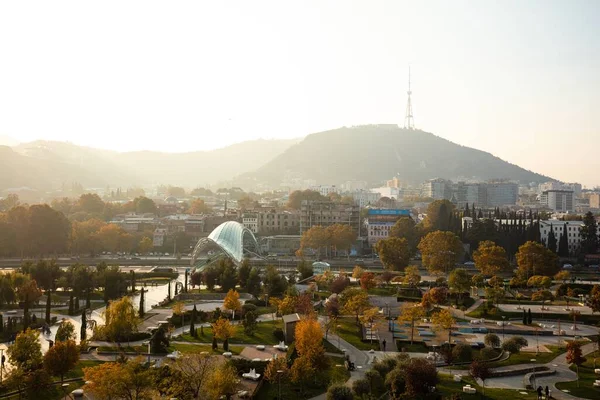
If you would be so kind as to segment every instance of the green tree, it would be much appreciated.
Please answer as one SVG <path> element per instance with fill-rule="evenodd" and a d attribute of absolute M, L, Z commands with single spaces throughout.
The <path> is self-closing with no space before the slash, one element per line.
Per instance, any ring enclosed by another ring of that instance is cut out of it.
<path fill-rule="evenodd" d="M 449 216 L 454 213 L 455 209 L 454 205 L 448 200 L 436 200 L 429 204 L 426 212 L 427 216 L 424 222 L 424 226 L 429 230 L 433 230 L 446 231 L 450 229 L 449 222 Z"/>
<path fill-rule="evenodd" d="M 415 254 L 420 237 L 419 232 L 414 221 L 411 217 L 405 216 L 398 219 L 394 225 L 390 230 L 389 235 L 391 237 L 403 238 L 406 239 L 408 244 L 411 251 L 411 256 Z"/>
<path fill-rule="evenodd" d="M 243 324 L 245 334 L 250 335 L 248 336 L 253 336 L 256 330 L 257 324 L 257 316 L 255 312 L 250 311 L 246 313 L 244 317 Z"/>
<path fill-rule="evenodd" d="M 327 397 L 326 395 L 327 400 L 353 400 L 354 398 L 351 388 L 343 384 L 339 383 L 338 384 L 334 384 L 329 387 L 327 391 Z"/>
<path fill-rule="evenodd" d="M 597 223 L 595 218 L 592 212 L 588 211 L 585 215 L 583 219 L 583 225 L 580 229 L 579 233 L 581 237 L 581 249 L 582 253 L 587 254 L 594 254 L 598 251 L 599 240 L 597 230 Z"/>
<path fill-rule="evenodd" d="M 250 261 L 248 258 L 244 258 L 243 262 L 242 263 L 238 269 L 238 281 L 239 283 L 242 288 L 246 288 L 247 286 L 248 280 L 250 273 L 251 270 Z"/>
<path fill-rule="evenodd" d="M 528 341 L 521 336 L 514 336 L 505 340 L 502 344 L 502 349 L 511 353 L 512 354 L 518 354 L 522 348 L 528 346 Z"/>
<path fill-rule="evenodd" d="M 446 273 L 456 265 L 461 256 L 463 251 L 462 244 L 457 236 L 451 232 L 436 231 L 428 234 L 422 239 L 418 246 L 422 256 L 422 264 L 427 268 L 430 273 L 437 274 Z"/>
<path fill-rule="evenodd" d="M 450 292 L 456 294 L 460 299 L 463 293 L 467 292 L 468 294 L 471 284 L 471 277 L 468 273 L 465 268 L 456 268 L 449 274 L 448 279 L 448 283 L 450 290 Z"/>
<path fill-rule="evenodd" d="M 547 240 L 547 245 L 548 249 L 555 253 L 557 252 L 557 241 L 552 224 L 550 224 L 550 229 Z"/>
<path fill-rule="evenodd" d="M 8 357 L 13 365 L 23 371 L 28 372 L 38 369 L 42 366 L 42 358 L 41 345 L 38 338 L 38 332 L 30 329 L 27 330 L 18 334 L 13 345 L 9 346 L 7 353 Z"/>
<path fill-rule="evenodd" d="M 567 224 L 565 223 L 563 227 L 563 230 L 560 236 L 560 238 L 558 244 L 558 253 L 559 257 L 569 257 L 569 248 L 567 234 Z"/>
<path fill-rule="evenodd" d="M 62 342 L 76 339 L 75 331 L 75 327 L 70 321 L 63 319 L 60 324 L 57 331 L 55 338 L 55 342 Z"/>
<path fill-rule="evenodd" d="M 124 297 L 118 300 L 111 301 L 104 312 L 105 325 L 96 328 L 99 337 L 104 337 L 108 340 L 115 342 L 119 342 L 123 340 L 128 340 L 132 334 L 137 332 L 137 326 L 138 320 L 137 313 L 133 305 L 130 297 Z"/>
<path fill-rule="evenodd" d="M 81 341 L 85 341 L 87 337 L 87 319 L 86 310 L 83 310 L 82 313 L 81 318 L 80 337 Z"/>
<path fill-rule="evenodd" d="M 287 208 L 297 210 L 301 208 L 302 201 L 325 201 L 328 199 L 323 196 L 318 192 L 311 190 L 307 190 L 301 191 L 297 190 L 290 194 L 288 199 Z"/>
<path fill-rule="evenodd" d="M 389 237 L 389 238 L 378 241 L 375 248 L 382 262 L 387 269 L 398 271 L 402 271 L 409 263 L 411 254 L 411 250 L 407 240 L 403 238 Z"/>

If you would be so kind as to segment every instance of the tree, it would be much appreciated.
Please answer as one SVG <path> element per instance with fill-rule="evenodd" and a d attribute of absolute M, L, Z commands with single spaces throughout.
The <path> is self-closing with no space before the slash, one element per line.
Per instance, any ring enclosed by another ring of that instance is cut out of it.
<path fill-rule="evenodd" d="M 485 335 L 484 339 L 484 343 L 488 346 L 494 348 L 499 348 L 500 346 L 500 339 L 498 335 L 493 333 L 489 333 Z"/>
<path fill-rule="evenodd" d="M 510 266 L 509 265 L 505 249 L 491 241 L 481 241 L 478 248 L 473 254 L 473 258 L 476 267 L 484 276 L 490 276 L 502 271 L 508 271 Z"/>
<path fill-rule="evenodd" d="M 228 341 L 235 333 L 235 327 L 231 325 L 231 324 L 226 318 L 220 318 L 212 324 L 212 328 L 213 336 L 217 339 L 223 340 L 223 349 L 228 352 Z"/>
<path fill-rule="evenodd" d="M 361 266 L 356 265 L 353 269 L 352 276 L 352 278 L 359 280 L 360 278 L 365 271 Z"/>
<path fill-rule="evenodd" d="M 41 367 L 43 362 L 41 349 L 41 345 L 38 338 L 38 332 L 30 329 L 27 330 L 18 334 L 13 345 L 9 346 L 7 352 L 8 357 L 13 365 L 25 372 L 30 372 Z"/>
<path fill-rule="evenodd" d="M 189 215 L 190 214 L 207 214 L 211 212 L 213 210 L 201 199 L 195 199 L 191 204 L 188 210 Z"/>
<path fill-rule="evenodd" d="M 411 250 L 407 239 L 394 237 L 390 237 L 378 241 L 375 247 L 376 251 L 385 267 L 390 270 L 401 271 L 408 265 L 411 255 Z"/>
<path fill-rule="evenodd" d="M 333 279 L 333 280 L 330 285 L 330 291 L 333 293 L 339 294 L 340 293 L 347 288 L 350 284 L 350 279 L 344 275 L 340 275 Z"/>
<path fill-rule="evenodd" d="M 250 261 L 247 257 L 243 259 L 242 263 L 238 269 L 238 281 L 241 287 L 246 288 L 247 286 L 248 280 L 251 270 Z"/>
<path fill-rule="evenodd" d="M 300 357 L 305 357 L 309 359 L 313 365 L 319 365 L 324 356 L 325 350 L 322 344 L 323 340 L 323 331 L 317 319 L 307 318 L 297 322 L 295 328 L 295 347 Z"/>
<path fill-rule="evenodd" d="M 546 248 L 541 244 L 532 241 L 528 241 L 524 245 L 520 246 L 516 256 L 518 267 L 518 273 L 520 277 L 527 279 L 532 275 L 540 275 L 553 276 L 558 270 L 558 256 Z"/>
<path fill-rule="evenodd" d="M 235 319 L 235 312 L 241 310 L 241 304 L 239 300 L 239 294 L 236 290 L 232 289 L 230 289 L 227 294 L 224 300 L 223 307 L 225 309 L 232 311 L 233 315 L 233 319 Z"/>
<path fill-rule="evenodd" d="M 75 330 L 74 326 L 70 321 L 63 319 L 60 324 L 57 331 L 55 338 L 55 342 L 62 342 L 70 340 L 75 340 L 76 338 Z"/>
<path fill-rule="evenodd" d="M 330 231 L 320 225 L 316 225 L 307 230 L 302 234 L 301 241 L 300 250 L 311 249 L 317 253 L 317 257 L 320 258 L 321 250 L 323 247 L 327 247 L 330 243 Z"/>
<path fill-rule="evenodd" d="M 451 232 L 443 231 L 436 231 L 428 234 L 422 239 L 418 246 L 422 256 L 422 262 L 431 274 L 438 274 L 447 273 L 449 269 L 453 268 L 461 257 L 463 249 L 459 238 Z"/>
<path fill-rule="evenodd" d="M 547 301 L 552 301 L 554 298 L 553 294 L 548 290 L 541 290 L 537 292 L 536 292 L 531 295 L 531 300 L 534 301 L 542 301 L 542 306 Z"/>
<path fill-rule="evenodd" d="M 370 272 L 366 272 L 361 275 L 360 280 L 360 284 L 362 289 L 364 290 L 368 290 L 374 288 L 376 285 L 374 277 L 374 274 Z"/>
<path fill-rule="evenodd" d="M 339 383 L 338 384 L 334 384 L 329 387 L 327 393 L 327 397 L 326 395 L 327 400 L 353 400 L 354 398 L 351 388 L 343 384 Z"/>
<path fill-rule="evenodd" d="M 569 257 L 569 248 L 567 234 L 567 224 L 565 223 L 558 242 L 558 253 L 559 257 Z"/>
<path fill-rule="evenodd" d="M 136 311 L 132 303 L 131 298 L 126 296 L 118 300 L 111 301 L 104 312 L 105 325 L 96 328 L 99 337 L 104 337 L 108 340 L 115 342 L 119 342 L 123 340 L 128 340 L 133 333 L 137 332 L 138 319 Z"/>
<path fill-rule="evenodd" d="M 551 223 L 549 229 L 550 229 L 547 240 L 547 245 L 548 249 L 554 253 L 558 252 L 557 251 L 557 239 L 553 228 Z"/>
<path fill-rule="evenodd" d="M 143 318 L 145 314 L 145 294 L 146 290 L 142 287 L 140 291 L 140 296 L 138 312 L 140 318 Z"/>
<path fill-rule="evenodd" d="M 287 360 L 285 357 L 278 357 L 280 358 L 271 359 L 268 363 L 265 369 L 264 376 L 266 380 L 272 383 L 277 383 L 281 379 L 287 379 L 289 374 L 289 370 Z"/>
<path fill-rule="evenodd" d="M 452 315 L 450 311 L 446 309 L 443 309 L 432 315 L 431 320 L 436 329 L 443 330 L 448 330 L 448 343 L 451 343 L 451 332 L 452 328 L 455 323 L 455 320 Z"/>
<path fill-rule="evenodd" d="M 487 363 L 478 361 L 472 361 L 470 369 L 470 375 L 476 380 L 482 380 L 482 391 L 485 396 L 485 380 L 492 376 L 492 374 Z"/>
<path fill-rule="evenodd" d="M 166 353 L 169 345 L 169 341 L 168 339 L 165 325 L 160 325 L 154 332 L 149 340 L 150 344 L 150 350 L 152 354 L 161 353 Z"/>
<path fill-rule="evenodd" d="M 350 225 L 342 224 L 334 224 L 326 228 L 329 238 L 329 245 L 333 246 L 336 252 L 340 250 L 344 250 L 349 257 L 351 248 L 356 243 L 357 235 Z"/>
<path fill-rule="evenodd" d="M 358 322 L 360 314 L 366 309 L 370 307 L 370 303 L 368 298 L 368 294 L 360 289 L 356 288 L 349 287 L 343 291 L 340 295 L 340 302 L 342 306 L 343 311 L 350 314 L 355 315 L 357 323 Z"/>
<path fill-rule="evenodd" d="M 414 358 L 407 364 L 403 366 L 406 385 L 406 394 L 413 396 L 418 398 L 430 392 L 431 388 L 437 384 L 437 372 L 434 364 L 423 358 Z"/>
<path fill-rule="evenodd" d="M 422 318 L 425 314 L 425 310 L 423 306 L 419 304 L 413 303 L 403 303 L 400 314 L 398 318 L 398 322 L 410 322 L 411 326 L 411 334 L 410 338 L 411 344 L 413 344 L 414 336 L 414 326 L 416 321 Z"/>
<path fill-rule="evenodd" d="M 594 285 L 592 289 L 589 297 L 587 301 L 587 305 L 591 308 L 593 312 L 599 312 L 600 310 L 600 285 Z"/>
<path fill-rule="evenodd" d="M 291 380 L 292 382 L 300 384 L 300 390 L 301 394 L 304 394 L 305 383 L 314 377 L 316 369 L 311 361 L 308 357 L 300 356 L 294 360 L 293 364 L 291 368 Z"/>
<path fill-rule="evenodd" d="M 260 274 L 257 268 L 253 267 L 250 272 L 247 283 L 246 287 L 246 291 L 251 294 L 255 296 L 256 296 L 260 293 L 261 285 L 261 279 Z"/>
<path fill-rule="evenodd" d="M 454 213 L 455 206 L 448 200 L 444 199 L 445 200 L 436 200 L 429 204 L 426 211 L 427 216 L 424 222 L 425 229 L 432 230 L 447 231 L 450 229 L 449 222 L 449 216 Z"/>
<path fill-rule="evenodd" d="M 403 283 L 411 287 L 417 287 L 418 285 L 421 281 L 421 277 L 419 273 L 418 268 L 415 266 L 410 266 L 405 269 L 405 274 L 403 279 Z"/>
<path fill-rule="evenodd" d="M 446 302 L 448 294 L 448 292 L 447 288 L 443 287 L 435 287 L 433 288 L 432 288 L 426 293 L 429 297 L 430 301 L 434 304 L 438 305 L 442 305 Z"/>
<path fill-rule="evenodd" d="M 224 292 L 228 292 L 229 290 L 234 289 L 237 283 L 238 279 L 236 272 L 235 267 L 232 261 L 228 258 L 224 259 L 221 259 L 220 264 L 221 273 L 219 277 L 219 282 L 221 286 L 221 290 Z"/>
<path fill-rule="evenodd" d="M 237 371 L 233 365 L 229 363 L 222 363 L 211 375 L 208 384 L 208 391 L 212 396 L 212 398 L 218 399 L 224 395 L 226 399 L 230 399 L 231 397 L 237 390 L 239 380 L 237 375 Z"/>
<path fill-rule="evenodd" d="M 579 366 L 585 362 L 587 358 L 583 357 L 580 343 L 575 341 L 571 341 L 567 343 L 567 350 L 566 361 L 570 364 L 575 364 L 577 369 L 577 384 L 579 388 Z"/>
<path fill-rule="evenodd" d="M 303 259 L 298 263 L 297 269 L 300 274 L 300 280 L 304 280 L 314 275 L 312 264 L 311 264 Z"/>
<path fill-rule="evenodd" d="M 397 220 L 390 230 L 389 235 L 391 237 L 404 238 L 407 242 L 411 251 L 411 256 L 416 252 L 416 248 L 419 241 L 419 234 L 418 230 L 414 221 L 411 217 L 405 216 Z"/>
<path fill-rule="evenodd" d="M 138 251 L 142 254 L 148 254 L 153 248 L 153 240 L 146 236 L 143 236 L 138 245 Z"/>
<path fill-rule="evenodd" d="M 302 201 L 326 201 L 327 199 L 318 192 L 311 190 L 307 190 L 301 191 L 298 190 L 291 192 L 288 198 L 287 208 L 297 210 L 301 208 Z"/>
<path fill-rule="evenodd" d="M 524 338 L 520 336 L 514 336 L 502 342 L 502 350 L 510 352 L 512 354 L 518 354 L 522 348 L 528 346 L 528 341 Z"/>
<path fill-rule="evenodd" d="M 471 285 L 471 277 L 468 273 L 465 268 L 457 268 L 452 271 L 448 277 L 448 283 L 451 293 L 457 294 L 459 298 L 463 296 L 461 295 L 466 292 L 468 293 Z"/>
<path fill-rule="evenodd" d="M 74 368 L 79 360 L 79 349 L 74 340 L 65 340 L 67 341 L 58 342 L 45 353 L 43 363 L 44 363 L 44 367 L 49 374 L 53 376 L 59 376 L 62 383 L 64 380 L 64 375 L 69 371 Z"/>
<path fill-rule="evenodd" d="M 83 309 L 81 318 L 80 337 L 81 341 L 85 341 L 87 337 L 87 319 L 86 310 L 84 310 Z"/>
<path fill-rule="evenodd" d="M 588 211 L 585 215 L 583 219 L 583 225 L 580 229 L 579 233 L 581 237 L 581 250 L 583 254 L 595 254 L 598 249 L 599 241 L 597 229 L 597 223 L 595 218 L 591 211 Z"/>
<path fill-rule="evenodd" d="M 468 362 L 472 361 L 473 357 L 473 352 L 471 346 L 466 344 L 465 344 L 460 343 L 455 346 L 452 349 L 453 354 L 453 358 L 459 362 Z"/>
<path fill-rule="evenodd" d="M 206 355 L 199 353 L 186 353 L 175 360 L 169 367 L 178 372 L 178 378 L 175 383 L 181 387 L 177 388 L 179 392 L 185 394 L 185 398 L 200 399 L 201 394 L 206 393 L 209 389 L 209 382 L 212 374 L 219 364 L 217 357 Z"/>
<path fill-rule="evenodd" d="M 86 383 L 86 391 L 90 393 L 94 398 L 103 399 L 150 399 L 154 393 L 154 383 L 152 378 L 153 372 L 142 365 L 141 359 L 135 359 L 125 363 L 111 362 L 107 362 L 94 367 L 84 368 L 83 370 Z"/>
<path fill-rule="evenodd" d="M 94 213 L 99 214 L 104 210 L 104 203 L 100 197 L 97 194 L 88 193 L 82 194 L 79 198 L 77 205 L 80 210 L 92 214 Z"/>
<path fill-rule="evenodd" d="M 257 316 L 255 312 L 251 311 L 250 311 L 245 314 L 243 322 L 244 332 L 248 335 L 253 336 L 256 330 L 257 324 Z"/>

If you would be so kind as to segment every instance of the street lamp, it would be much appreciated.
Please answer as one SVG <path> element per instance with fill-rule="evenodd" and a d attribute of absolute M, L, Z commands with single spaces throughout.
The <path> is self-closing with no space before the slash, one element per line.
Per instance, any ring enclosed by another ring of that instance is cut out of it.
<path fill-rule="evenodd" d="M 283 374 L 283 370 L 277 370 L 278 378 L 278 399 L 281 400 L 281 375 Z"/>
<path fill-rule="evenodd" d="M 502 325 L 503 343 L 505 340 L 505 322 L 506 316 L 503 315 L 502 318 L 503 320 Z"/>

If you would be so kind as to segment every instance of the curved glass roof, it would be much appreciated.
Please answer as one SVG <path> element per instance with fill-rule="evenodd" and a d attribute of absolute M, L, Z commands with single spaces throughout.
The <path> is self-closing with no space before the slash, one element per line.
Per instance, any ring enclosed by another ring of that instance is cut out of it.
<path fill-rule="evenodd" d="M 193 252 L 191 264 L 194 265 L 196 260 L 201 253 L 205 250 L 216 245 L 223 251 L 237 264 L 242 262 L 244 255 L 244 248 L 253 248 L 256 252 L 258 249 L 258 244 L 252 232 L 240 223 L 235 221 L 228 221 L 223 223 L 213 230 L 207 238 L 203 238 L 199 240 Z"/>

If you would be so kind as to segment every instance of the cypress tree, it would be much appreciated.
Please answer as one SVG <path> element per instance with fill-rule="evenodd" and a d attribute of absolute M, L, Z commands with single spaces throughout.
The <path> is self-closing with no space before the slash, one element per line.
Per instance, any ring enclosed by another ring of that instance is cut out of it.
<path fill-rule="evenodd" d="M 168 295 L 167 297 L 170 302 L 171 299 L 171 285 L 169 281 L 168 286 Z"/>
<path fill-rule="evenodd" d="M 135 292 L 136 281 L 135 278 L 135 271 L 131 270 L 130 272 L 131 286 L 131 291 L 132 293 Z"/>
<path fill-rule="evenodd" d="M 523 308 L 523 325 L 527 325 L 528 321 L 527 314 L 525 310 Z"/>
<path fill-rule="evenodd" d="M 470 211 L 468 203 L 468 201 L 465 205 L 465 207 L 463 215 L 465 217 L 470 217 Z"/>
<path fill-rule="evenodd" d="M 68 314 L 71 315 L 74 313 L 74 303 L 73 294 L 74 293 L 70 292 L 69 303 L 68 310 Z"/>
<path fill-rule="evenodd" d="M 528 325 L 532 324 L 532 315 L 530 307 L 528 310 Z"/>
<path fill-rule="evenodd" d="M 175 296 L 179 295 L 178 294 L 178 282 L 175 282 Z"/>
<path fill-rule="evenodd" d="M 183 290 L 186 294 L 188 290 L 188 277 L 189 273 L 187 268 L 185 271 L 185 277 L 184 288 Z"/>
<path fill-rule="evenodd" d="M 197 314 L 197 311 L 196 306 L 195 304 L 191 314 L 190 331 L 190 335 L 195 338 L 197 337 L 197 333 L 195 327 L 195 322 Z"/>
<path fill-rule="evenodd" d="M 139 311 L 139 317 L 142 318 L 144 317 L 145 311 L 144 306 L 145 308 L 144 299 L 145 295 L 145 291 L 144 288 L 141 288 L 140 294 Z"/>
<path fill-rule="evenodd" d="M 4 331 L 3 315 L 1 313 L 0 316 L 0 333 Z"/>
<path fill-rule="evenodd" d="M 46 306 L 45 313 L 45 319 L 46 323 L 50 324 L 51 305 L 51 292 L 49 289 L 47 292 Z"/>
<path fill-rule="evenodd" d="M 85 308 L 91 308 L 91 293 L 92 289 L 90 288 L 89 287 L 86 291 L 86 303 Z"/>
<path fill-rule="evenodd" d="M 550 230 L 547 241 L 547 246 L 552 252 L 556 253 L 557 251 L 557 242 L 556 238 L 552 224 L 550 226 Z"/>
<path fill-rule="evenodd" d="M 81 320 L 80 337 L 81 341 L 82 341 L 86 340 L 87 334 L 87 319 L 86 310 L 83 310 L 82 313 Z"/>
<path fill-rule="evenodd" d="M 475 203 L 472 203 L 472 208 L 471 215 L 474 220 L 475 220 L 477 215 L 476 214 L 475 207 Z"/>
<path fill-rule="evenodd" d="M 24 304 L 23 327 L 24 332 L 29 326 L 30 317 L 29 312 L 29 303 L 28 294 L 26 294 Z"/>
<path fill-rule="evenodd" d="M 565 223 L 563 228 L 563 232 L 561 234 L 558 245 L 558 255 L 561 257 L 568 257 L 569 255 L 568 243 L 567 232 L 567 224 Z"/>

